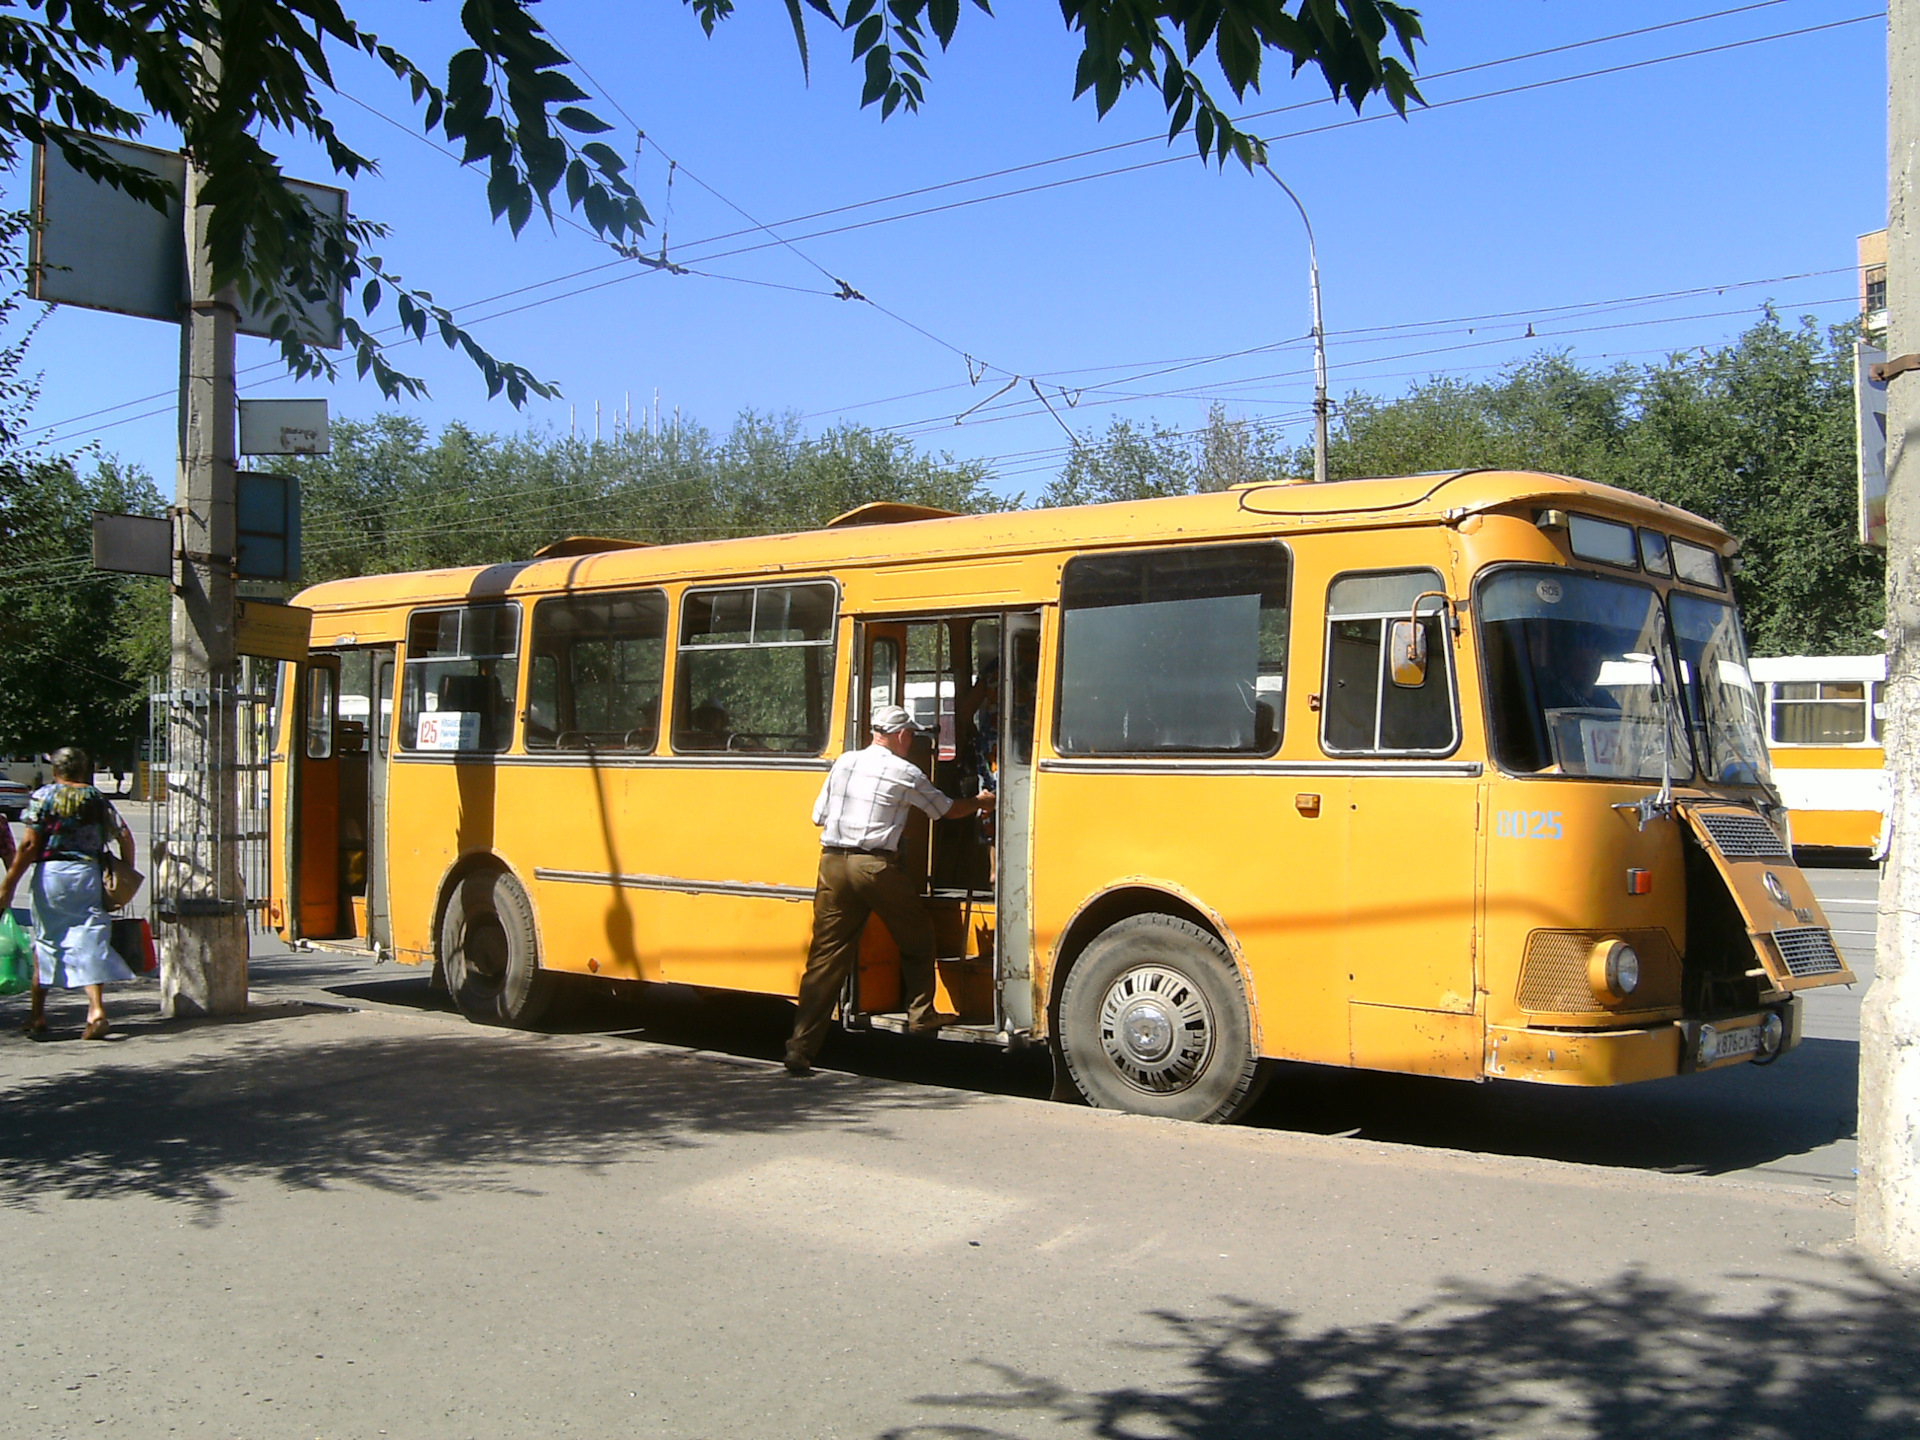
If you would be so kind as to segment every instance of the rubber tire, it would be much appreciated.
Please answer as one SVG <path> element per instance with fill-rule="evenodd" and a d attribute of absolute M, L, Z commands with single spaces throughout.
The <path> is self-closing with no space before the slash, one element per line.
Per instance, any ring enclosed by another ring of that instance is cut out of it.
<path fill-rule="evenodd" d="M 1074 962 L 1062 992 L 1059 1011 L 1061 1051 L 1076 1088 L 1091 1106 L 1160 1117 L 1208 1123 L 1227 1123 L 1239 1117 L 1259 1098 L 1271 1070 L 1253 1050 L 1251 1022 L 1239 973 L 1221 942 L 1199 926 L 1172 916 L 1149 912 L 1119 921 L 1096 937 Z M 1101 1006 L 1111 986 L 1131 969 L 1153 964 L 1176 972 L 1200 993 L 1213 1020 L 1213 1045 L 1201 1069 L 1182 1089 L 1161 1093 L 1149 1092 L 1125 1078 L 1102 1045 Z"/>
<path fill-rule="evenodd" d="M 537 932 L 530 900 L 518 881 L 504 870 L 488 867 L 471 871 L 457 881 L 444 909 L 439 936 L 439 960 L 448 991 L 460 1011 L 472 1022 L 526 1028 L 539 1024 L 549 1010 L 558 987 L 557 977 L 539 966 Z"/>

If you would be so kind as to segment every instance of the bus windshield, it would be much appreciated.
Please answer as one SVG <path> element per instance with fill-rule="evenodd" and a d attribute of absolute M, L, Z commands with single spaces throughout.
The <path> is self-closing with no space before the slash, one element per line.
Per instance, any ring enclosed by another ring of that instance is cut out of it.
<path fill-rule="evenodd" d="M 1667 772 L 1676 780 L 1691 778 L 1693 767 L 1686 727 L 1671 685 L 1657 683 L 1676 674 L 1659 596 L 1644 585 L 1554 570 L 1528 569 L 1499 571 L 1481 583 L 1478 610 L 1489 685 L 1488 702 L 1495 759 L 1507 771 L 1657 782 L 1663 778 L 1662 749 L 1668 748 Z"/>
<path fill-rule="evenodd" d="M 1681 656 L 1685 703 L 1703 764 L 1711 780 L 1730 785 L 1759 785 L 1771 783 L 1759 704 L 1751 677 L 1746 646 L 1737 613 L 1729 603 L 1676 592 L 1668 599 L 1676 643 Z"/>

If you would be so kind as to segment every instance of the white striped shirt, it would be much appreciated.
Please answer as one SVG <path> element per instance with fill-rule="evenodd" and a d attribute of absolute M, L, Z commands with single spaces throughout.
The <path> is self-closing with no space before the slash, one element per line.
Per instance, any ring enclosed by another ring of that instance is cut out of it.
<path fill-rule="evenodd" d="M 890 851 L 897 848 L 912 804 L 936 820 L 945 816 L 955 802 L 934 786 L 922 770 L 877 743 L 861 750 L 844 753 L 834 764 L 815 804 L 812 823 L 823 827 L 822 844 L 853 849 Z"/>

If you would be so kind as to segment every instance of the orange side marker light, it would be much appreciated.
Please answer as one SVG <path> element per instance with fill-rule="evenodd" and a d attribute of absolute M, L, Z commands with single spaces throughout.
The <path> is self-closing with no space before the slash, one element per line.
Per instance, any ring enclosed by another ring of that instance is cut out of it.
<path fill-rule="evenodd" d="M 1653 873 L 1650 869 L 1630 868 L 1627 872 L 1627 893 L 1631 895 L 1645 895 L 1653 892 Z"/>
<path fill-rule="evenodd" d="M 1310 818 L 1319 816 L 1321 805 L 1321 796 L 1316 793 L 1301 793 L 1296 795 L 1295 800 L 1296 809 L 1302 816 Z"/>

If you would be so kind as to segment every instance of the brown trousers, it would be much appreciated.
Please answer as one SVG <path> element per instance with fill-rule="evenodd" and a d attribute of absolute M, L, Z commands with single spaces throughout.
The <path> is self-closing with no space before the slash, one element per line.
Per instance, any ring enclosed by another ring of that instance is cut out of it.
<path fill-rule="evenodd" d="M 861 931 L 870 915 L 880 915 L 900 950 L 901 989 L 910 1023 L 921 1023 L 934 1013 L 935 939 L 931 921 L 911 882 L 895 864 L 876 855 L 822 851 L 814 900 L 814 924 L 807 965 L 800 987 L 795 1026 L 787 1048 L 813 1058 L 821 1048 L 848 973 L 857 960 Z"/>

